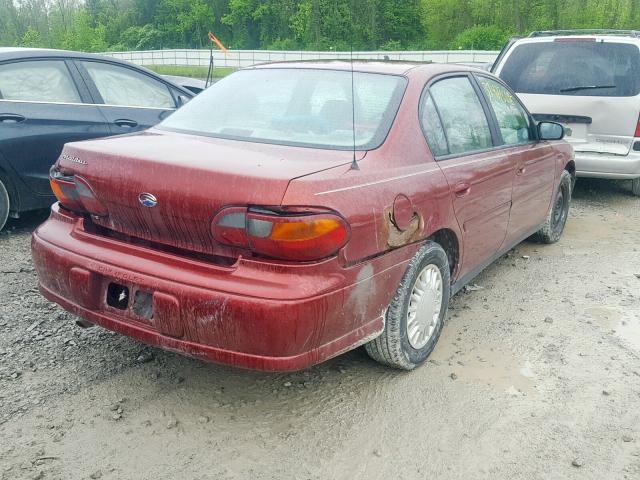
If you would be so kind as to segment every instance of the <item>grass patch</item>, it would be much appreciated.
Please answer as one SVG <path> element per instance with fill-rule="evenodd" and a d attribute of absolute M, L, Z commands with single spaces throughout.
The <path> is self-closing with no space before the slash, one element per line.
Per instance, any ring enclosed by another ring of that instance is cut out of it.
<path fill-rule="evenodd" d="M 208 71 L 208 67 L 200 66 L 185 66 L 163 65 L 145 65 L 145 67 L 161 75 L 170 75 L 204 79 L 206 79 Z M 222 78 L 234 72 L 236 69 L 228 67 L 215 67 L 213 73 L 213 78 Z"/>

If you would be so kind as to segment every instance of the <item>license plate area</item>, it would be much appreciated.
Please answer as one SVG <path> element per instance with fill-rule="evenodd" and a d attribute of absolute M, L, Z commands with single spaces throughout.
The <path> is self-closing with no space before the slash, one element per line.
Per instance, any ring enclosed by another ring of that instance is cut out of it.
<path fill-rule="evenodd" d="M 576 123 L 567 123 L 562 125 L 564 126 L 566 137 L 567 137 L 576 141 L 586 141 L 588 130 L 588 125 L 584 124 Z"/>
<path fill-rule="evenodd" d="M 118 310 L 127 310 L 129 303 L 130 296 L 130 292 L 129 287 L 112 282 L 107 286 L 106 301 L 107 305 Z"/>
<path fill-rule="evenodd" d="M 153 303 L 153 294 L 151 293 L 140 290 L 136 290 L 134 295 L 133 300 L 132 310 L 135 315 L 146 320 L 152 321 L 153 317 L 154 310 Z"/>
<path fill-rule="evenodd" d="M 184 335 L 184 326 L 182 322 L 182 315 L 180 301 L 176 296 L 159 291 L 150 291 L 139 288 L 135 285 L 122 283 L 107 278 L 103 284 L 102 308 L 106 312 L 115 315 L 126 321 L 142 324 L 155 330 L 164 335 L 179 338 Z"/>
<path fill-rule="evenodd" d="M 125 312 L 136 319 L 142 320 L 149 324 L 153 319 L 154 313 L 153 293 L 142 290 L 115 282 L 111 282 L 107 285 L 105 302 L 107 306 L 122 313 Z"/>

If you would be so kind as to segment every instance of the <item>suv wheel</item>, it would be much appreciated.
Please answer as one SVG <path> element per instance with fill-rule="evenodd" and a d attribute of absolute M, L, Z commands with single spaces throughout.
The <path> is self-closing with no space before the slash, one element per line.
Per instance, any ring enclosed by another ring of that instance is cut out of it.
<path fill-rule="evenodd" d="M 632 193 L 637 196 L 640 196 L 640 178 L 636 178 L 632 180 Z"/>
<path fill-rule="evenodd" d="M 560 179 L 560 183 L 549 211 L 542 228 L 537 233 L 540 240 L 544 243 L 549 244 L 557 242 L 560 238 L 564 230 L 568 216 L 572 193 L 572 178 L 569 172 L 565 170 L 562 174 Z"/>
<path fill-rule="evenodd" d="M 8 218 L 9 212 L 9 206 L 10 206 L 8 193 L 6 188 L 4 184 L 0 180 L 0 230 L 2 230 L 5 225 Z"/>
<path fill-rule="evenodd" d="M 381 363 L 398 369 L 411 370 L 423 363 L 433 350 L 438 340 L 444 324 L 450 297 L 450 273 L 447 255 L 440 245 L 429 240 L 412 259 L 386 313 L 385 329 L 379 337 L 365 345 L 366 350 L 370 357 Z"/>

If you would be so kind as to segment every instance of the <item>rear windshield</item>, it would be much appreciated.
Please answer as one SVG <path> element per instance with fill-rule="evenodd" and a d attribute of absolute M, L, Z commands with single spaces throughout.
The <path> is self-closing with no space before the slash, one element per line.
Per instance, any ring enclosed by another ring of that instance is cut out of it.
<path fill-rule="evenodd" d="M 637 46 L 630 44 L 570 39 L 570 41 L 560 41 L 524 44 L 517 46 L 507 58 L 500 75 L 517 93 L 565 95 L 623 97 L 637 95 L 640 91 L 640 53 Z"/>
<path fill-rule="evenodd" d="M 349 71 L 298 69 L 256 69 L 240 71 L 225 78 L 200 94 L 161 123 L 159 128 L 236 140 L 337 149 L 351 149 L 354 143 L 354 126 L 353 117 L 355 108 L 355 142 L 358 149 L 368 150 L 379 147 L 386 137 L 397 112 L 406 84 L 406 78 L 398 76 L 355 72 L 353 79 L 353 89 L 356 99 L 352 99 L 352 77 Z"/>

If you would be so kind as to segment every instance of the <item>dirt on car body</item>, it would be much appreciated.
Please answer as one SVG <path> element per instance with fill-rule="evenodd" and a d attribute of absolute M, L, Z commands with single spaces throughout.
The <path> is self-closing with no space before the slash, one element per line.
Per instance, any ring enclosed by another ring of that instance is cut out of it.
<path fill-rule="evenodd" d="M 402 375 L 370 362 L 360 349 L 303 372 L 288 374 L 255 373 L 211 365 L 153 348 L 99 328 L 79 329 L 73 317 L 39 296 L 29 252 L 30 231 L 43 217 L 11 222 L 9 232 L 1 234 L 0 388 L 0 479 L 136 478 L 259 479 L 396 478 L 496 479 L 500 478 L 631 479 L 640 477 L 640 204 L 622 184 L 579 180 L 564 238 L 552 247 L 523 242 L 478 277 L 469 292 L 454 296 L 450 319 L 427 367 Z"/>

